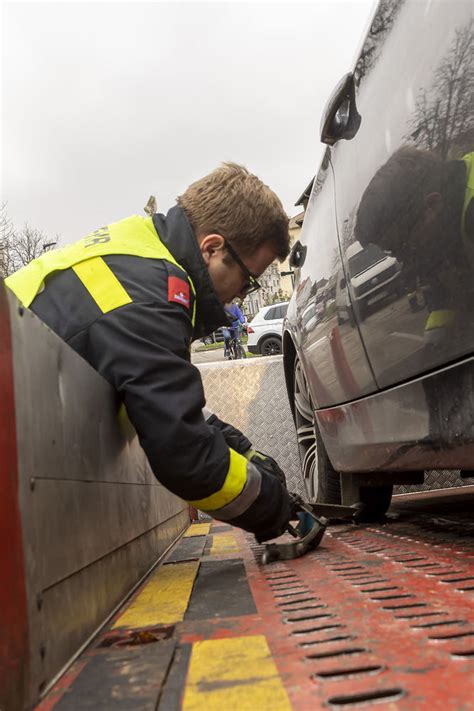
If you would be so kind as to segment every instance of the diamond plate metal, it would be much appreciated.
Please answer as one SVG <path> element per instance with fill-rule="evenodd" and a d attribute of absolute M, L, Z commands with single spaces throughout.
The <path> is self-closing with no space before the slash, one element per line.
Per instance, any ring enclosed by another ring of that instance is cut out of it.
<path fill-rule="evenodd" d="M 220 418 L 242 430 L 257 449 L 274 457 L 285 472 L 289 490 L 304 495 L 304 488 L 294 426 L 285 385 L 282 355 L 264 358 L 202 364 L 198 366 L 202 377 L 208 407 Z"/>
<path fill-rule="evenodd" d="M 425 470 L 425 480 L 423 485 L 402 485 L 394 487 L 394 493 L 398 494 L 403 493 L 409 493 L 419 491 L 435 490 L 447 488 L 467 486 L 472 485 L 472 479 L 461 479 L 459 470 Z"/>

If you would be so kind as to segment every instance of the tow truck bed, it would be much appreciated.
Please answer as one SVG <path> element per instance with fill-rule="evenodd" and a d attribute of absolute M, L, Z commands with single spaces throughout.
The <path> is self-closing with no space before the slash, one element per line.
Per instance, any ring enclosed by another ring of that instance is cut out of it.
<path fill-rule="evenodd" d="M 193 524 L 121 610 L 37 706 L 37 711 L 136 710 L 250 709 L 280 711 L 291 709 L 356 708 L 425 709 L 472 709 L 474 694 L 474 525 L 472 521 L 474 487 L 396 496 L 387 522 L 376 526 L 332 525 L 318 550 L 298 560 L 260 566 L 261 549 L 251 536 L 218 522 Z"/>

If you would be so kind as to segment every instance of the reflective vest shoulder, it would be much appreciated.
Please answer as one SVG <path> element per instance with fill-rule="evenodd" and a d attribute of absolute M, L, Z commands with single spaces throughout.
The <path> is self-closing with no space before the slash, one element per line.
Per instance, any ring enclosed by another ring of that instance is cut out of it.
<path fill-rule="evenodd" d="M 135 215 L 101 228 L 74 243 L 59 249 L 47 252 L 7 278 L 5 282 L 25 307 L 29 307 L 37 295 L 43 289 L 46 278 L 55 272 L 72 268 L 104 312 L 130 302 L 130 298 L 106 264 L 102 258 L 108 255 L 125 255 L 164 260 L 183 269 L 160 239 L 151 219 Z M 194 325 L 196 304 L 194 303 L 193 316 L 192 320 Z M 194 296 L 196 290 L 188 276 Z"/>

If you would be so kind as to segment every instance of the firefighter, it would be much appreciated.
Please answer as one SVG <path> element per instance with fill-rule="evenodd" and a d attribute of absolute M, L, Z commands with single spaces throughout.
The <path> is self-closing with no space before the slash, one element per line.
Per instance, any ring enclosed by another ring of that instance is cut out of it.
<path fill-rule="evenodd" d="M 461 159 L 445 161 L 433 153 L 404 145 L 377 171 L 363 194 L 357 214 L 355 236 L 363 245 L 372 242 L 393 253 L 404 265 L 404 273 L 411 276 L 416 288 L 416 305 L 419 293 L 424 292 L 423 300 L 429 312 L 424 329 L 424 341 L 427 346 L 436 348 L 439 360 L 443 346 L 449 351 L 453 338 L 462 338 L 466 331 L 466 324 L 471 324 L 474 293 L 472 276 L 474 264 L 474 152 L 466 153 Z M 413 311 L 414 300 L 411 294 L 410 305 Z"/>
<path fill-rule="evenodd" d="M 282 534 L 291 516 L 291 499 L 285 487 L 283 472 L 271 458 L 254 451 L 249 440 L 239 431 L 205 410 L 204 390 L 198 369 L 190 363 L 190 343 L 229 322 L 222 306 L 237 296 L 242 298 L 259 287 L 258 278 L 276 258 L 283 261 L 289 252 L 288 219 L 277 196 L 261 181 L 238 164 L 226 163 L 187 188 L 167 215 L 132 216 L 99 229 L 73 244 L 46 253 L 6 279 L 6 283 L 19 299 L 110 382 L 120 396 L 157 479 L 169 490 L 213 517 L 253 532 L 260 542 Z"/>

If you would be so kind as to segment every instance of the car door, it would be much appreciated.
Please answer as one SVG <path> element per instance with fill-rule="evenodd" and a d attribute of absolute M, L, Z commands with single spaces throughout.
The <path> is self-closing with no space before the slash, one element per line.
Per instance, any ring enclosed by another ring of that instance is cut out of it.
<path fill-rule="evenodd" d="M 380 2 L 355 68 L 354 98 L 362 123 L 353 140 L 336 142 L 331 157 L 335 177 L 337 220 L 345 279 L 353 313 L 378 386 L 386 387 L 455 361 L 474 351 L 474 254 L 473 159 L 474 111 L 472 58 L 473 40 L 472 2 L 468 0 L 396 1 Z M 341 305 L 345 297 L 341 288 L 338 293 Z"/>
<path fill-rule="evenodd" d="M 293 335 L 307 378 L 313 402 L 317 409 L 352 400 L 375 390 L 376 386 L 362 344 L 359 332 L 349 317 L 339 309 L 337 279 L 342 270 L 335 215 L 333 174 L 331 170 L 328 149 L 315 179 L 306 212 L 296 258 L 294 249 L 292 259 L 296 268 L 294 293 L 292 299 L 289 321 L 293 328 Z"/>
<path fill-rule="evenodd" d="M 277 335 L 281 336 L 283 317 L 283 308 L 281 305 L 277 305 L 270 308 L 264 316 L 264 319 L 262 333 L 266 335 Z"/>

